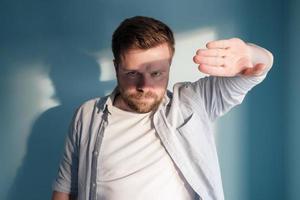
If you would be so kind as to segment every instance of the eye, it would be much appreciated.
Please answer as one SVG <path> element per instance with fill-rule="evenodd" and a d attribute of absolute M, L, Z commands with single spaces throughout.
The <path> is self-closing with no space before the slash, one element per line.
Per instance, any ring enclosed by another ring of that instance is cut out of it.
<path fill-rule="evenodd" d="M 135 77 L 139 74 L 135 71 L 129 71 L 131 72 L 127 72 L 126 75 L 130 77 Z"/>
<path fill-rule="evenodd" d="M 163 74 L 159 71 L 154 71 L 156 72 L 152 72 L 151 75 L 153 77 L 158 77 L 162 75 Z"/>

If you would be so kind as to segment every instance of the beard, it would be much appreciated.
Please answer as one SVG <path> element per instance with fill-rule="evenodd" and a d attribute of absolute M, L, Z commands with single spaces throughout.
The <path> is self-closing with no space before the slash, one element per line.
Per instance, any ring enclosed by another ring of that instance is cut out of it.
<path fill-rule="evenodd" d="M 133 110 L 139 113 L 145 113 L 156 110 L 160 104 L 163 98 L 163 95 L 160 97 L 156 94 L 152 92 L 139 92 L 139 91 L 132 93 L 133 92 L 124 91 L 120 90 L 120 93 L 121 97 L 126 104 Z"/>

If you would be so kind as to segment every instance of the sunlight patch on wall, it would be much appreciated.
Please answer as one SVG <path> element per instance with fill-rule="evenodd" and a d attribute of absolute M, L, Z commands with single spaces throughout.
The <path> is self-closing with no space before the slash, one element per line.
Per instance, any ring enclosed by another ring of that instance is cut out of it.
<path fill-rule="evenodd" d="M 95 58 L 97 63 L 98 63 L 100 72 L 99 79 L 100 82 L 108 82 L 115 81 L 116 79 L 116 78 L 113 61 L 113 55 L 110 49 L 105 49 L 98 52 L 89 54 L 91 55 Z M 109 90 L 104 91 L 104 94 L 107 95 L 111 93 L 111 89 L 107 89 Z"/>
<path fill-rule="evenodd" d="M 16 170 L 22 163 L 22 159 L 26 151 L 27 138 L 28 138 L 31 131 L 33 125 L 35 121 L 41 113 L 52 107 L 59 105 L 59 101 L 53 98 L 55 93 L 55 91 L 51 81 L 48 75 L 48 68 L 40 62 L 28 64 L 17 64 L 17 70 L 13 71 L 9 79 L 9 84 L 8 88 L 10 88 L 8 94 L 11 100 L 5 112 L 11 112 L 14 120 L 13 123 L 8 125 L 11 133 L 10 136 L 13 143 L 11 147 L 11 152 L 16 152 L 14 157 L 10 159 L 11 164 L 12 162 Z"/>
<path fill-rule="evenodd" d="M 211 41 L 216 39 L 216 32 L 215 28 L 211 27 L 202 28 L 190 31 L 175 33 L 174 34 L 176 42 L 175 43 L 175 55 L 171 66 L 169 86 L 168 88 L 171 90 L 175 82 L 195 81 L 204 76 L 204 74 L 199 71 L 197 65 L 193 61 L 193 57 L 195 54 L 197 49 L 202 48 L 206 48 L 205 46 L 207 42 Z"/>
<path fill-rule="evenodd" d="M 38 114 L 52 107 L 59 105 L 59 100 L 54 98 L 55 90 L 51 80 L 48 75 L 49 74 L 48 67 L 47 67 L 41 63 L 36 63 L 32 64 L 28 64 L 29 66 L 18 67 L 18 69 L 11 78 L 13 91 L 17 98 L 21 98 L 23 103 L 25 104 L 27 108 L 30 107 L 32 113 Z"/>
<path fill-rule="evenodd" d="M 103 50 L 95 54 L 96 60 L 97 58 L 97 63 L 99 64 L 100 70 L 101 71 L 99 79 L 101 81 L 107 81 L 114 80 L 115 78 L 115 72 L 113 62 L 113 56 L 111 50 L 105 49 L 107 50 Z"/>

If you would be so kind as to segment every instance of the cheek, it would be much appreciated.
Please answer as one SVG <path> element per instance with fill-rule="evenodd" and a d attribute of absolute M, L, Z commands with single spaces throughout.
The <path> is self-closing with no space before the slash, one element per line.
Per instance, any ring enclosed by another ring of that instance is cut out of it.
<path fill-rule="evenodd" d="M 154 85 L 153 86 L 154 91 L 155 89 L 156 94 L 158 94 L 160 96 L 164 94 L 166 90 L 168 82 L 168 80 L 159 80 L 161 81 L 156 81 Z"/>
<path fill-rule="evenodd" d="M 157 88 L 164 88 L 164 90 L 167 86 L 168 84 L 168 78 L 164 77 L 165 78 L 158 79 L 154 81 L 154 86 Z"/>
<path fill-rule="evenodd" d="M 126 77 L 118 76 L 118 82 L 119 86 L 125 89 L 135 88 L 136 84 L 136 81 L 134 80 L 132 80 Z"/>

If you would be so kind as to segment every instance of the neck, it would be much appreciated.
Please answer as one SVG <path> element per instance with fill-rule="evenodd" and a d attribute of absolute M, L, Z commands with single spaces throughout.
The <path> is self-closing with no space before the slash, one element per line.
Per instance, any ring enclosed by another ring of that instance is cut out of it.
<path fill-rule="evenodd" d="M 134 112 L 124 101 L 121 96 L 120 93 L 117 93 L 115 97 L 113 102 L 113 106 L 114 106 L 120 109 L 125 111 Z"/>

